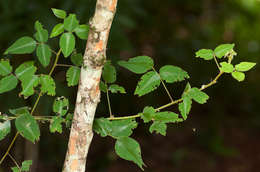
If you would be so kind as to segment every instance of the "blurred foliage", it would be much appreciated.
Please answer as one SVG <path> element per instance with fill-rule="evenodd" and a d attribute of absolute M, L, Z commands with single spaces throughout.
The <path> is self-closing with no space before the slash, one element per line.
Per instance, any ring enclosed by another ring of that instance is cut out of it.
<path fill-rule="evenodd" d="M 111 31 L 107 52 L 107 56 L 114 63 L 118 60 L 124 60 L 139 55 L 147 55 L 153 57 L 158 68 L 166 64 L 170 64 L 178 66 L 189 72 L 191 77 L 190 81 L 193 86 L 198 86 L 211 80 L 217 72 L 213 65 L 203 63 L 198 59 L 194 58 L 197 50 L 203 48 L 214 48 L 217 44 L 226 43 L 236 43 L 235 49 L 239 54 L 237 61 L 249 60 L 259 63 L 260 59 L 260 0 L 166 0 L 162 1 L 154 0 L 119 0 L 117 12 Z M 260 98 L 259 86 L 260 78 L 258 64 L 255 69 L 249 72 L 245 82 L 239 84 L 231 78 L 223 77 L 217 85 L 206 91 L 211 97 L 208 104 L 203 106 L 195 105 L 187 121 L 169 128 L 171 132 L 165 137 L 143 133 L 146 126 L 138 128 L 134 137 L 139 141 L 142 148 L 145 162 L 148 166 L 148 171 L 205 171 L 257 171 L 259 159 L 255 150 L 260 142 L 255 136 L 260 128 L 260 118 L 259 114 Z M 38 19 L 49 31 L 58 22 L 52 14 L 50 8 L 59 8 L 76 14 L 82 23 L 87 23 L 94 11 L 95 0 L 60 1 L 46 0 L 0 0 L 0 54 L 18 38 L 27 35 L 32 35 L 34 22 Z M 62 135 L 56 135 L 46 132 L 47 128 L 43 124 L 41 128 L 42 135 L 39 144 L 39 159 L 37 165 L 37 171 L 57 171 L 61 169 L 66 147 L 69 132 Z M 115 158 L 115 154 L 111 151 L 111 140 L 95 136 L 89 156 L 88 171 L 109 171 L 114 172 L 123 170 L 128 171 L 139 171 L 133 164 Z M 124 114 L 134 114 L 140 111 L 146 105 L 158 106 L 168 101 L 162 90 L 157 93 L 152 93 L 140 99 L 129 94 L 121 96 L 111 95 L 113 112 Z M 26 100 L 16 96 L 20 90 L 16 90 L 16 93 L 7 93 L 0 96 L 0 110 L 6 112 L 10 108 L 14 108 L 26 104 L 30 106 L 36 97 Z M 57 88 L 57 95 L 63 95 L 69 97 L 71 102 L 75 102 L 76 88 L 66 88 L 63 68 L 58 68 L 55 72 L 55 76 Z M 127 92 L 134 92 L 138 77 L 125 70 L 121 70 L 118 77 L 121 85 L 125 87 Z M 50 115 L 52 99 L 46 96 L 41 99 L 36 114 L 41 115 Z M 15 66 L 26 60 L 36 58 L 28 56 L 21 55 L 13 57 L 7 56 Z M 102 96 L 98 109 L 98 116 L 108 114 L 108 110 L 105 98 Z M 169 89 L 174 91 L 174 98 L 180 97 L 184 84 L 169 85 Z M 84 52 L 85 42 L 78 42 L 78 52 Z M 8 139 L 0 145 L 1 155 L 8 145 Z M 3 167 L 13 166 L 11 160 L 7 160 Z M 20 155 L 17 161 L 22 161 L 24 156 Z M 14 155 L 19 147 L 13 149 Z M 54 39 L 53 45 L 57 44 L 57 40 Z M 64 58 L 63 63 L 68 63 Z M 72 113 L 74 107 L 70 107 Z"/>

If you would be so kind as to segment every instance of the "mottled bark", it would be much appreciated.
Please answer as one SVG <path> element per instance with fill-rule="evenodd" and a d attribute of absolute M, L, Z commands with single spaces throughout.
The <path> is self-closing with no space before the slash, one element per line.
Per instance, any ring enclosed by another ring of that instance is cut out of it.
<path fill-rule="evenodd" d="M 106 47 L 110 30 L 114 15 L 116 10 L 117 0 L 97 0 L 95 12 L 94 17 L 89 21 L 90 26 L 90 30 L 85 52 L 83 65 L 81 69 L 81 75 L 78 90 L 76 103 L 72 125 L 70 135 L 66 157 L 64 164 L 63 172 L 85 172 L 86 160 L 87 155 L 92 139 L 93 135 L 92 126 L 94 118 L 97 105 L 100 100 L 100 96 L 99 83 L 102 71 L 103 65 L 106 59 Z"/>

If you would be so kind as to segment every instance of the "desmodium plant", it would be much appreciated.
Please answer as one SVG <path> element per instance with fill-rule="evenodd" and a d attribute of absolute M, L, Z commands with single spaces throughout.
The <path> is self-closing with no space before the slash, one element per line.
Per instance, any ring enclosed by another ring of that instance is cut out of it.
<path fill-rule="evenodd" d="M 66 74 L 66 80 L 69 87 L 76 86 L 80 79 L 80 73 L 83 62 L 83 57 L 81 53 L 77 53 L 76 48 L 76 38 L 84 40 L 88 39 L 89 26 L 85 24 L 79 24 L 75 14 L 71 14 L 67 15 L 65 11 L 57 9 L 51 9 L 55 16 L 62 20 L 52 30 L 50 34 L 39 21 L 36 21 L 34 27 L 36 31 L 33 37 L 25 36 L 14 42 L 4 53 L 4 55 L 13 54 L 30 54 L 35 52 L 37 58 L 36 63 L 33 61 L 27 61 L 21 64 L 15 69 L 7 58 L 0 59 L 0 93 L 4 93 L 15 89 L 20 83 L 21 91 L 19 94 L 21 98 L 27 99 L 36 94 L 37 98 L 32 107 L 25 106 L 11 109 L 6 113 L 0 113 L 0 140 L 4 139 L 11 131 L 11 122 L 13 122 L 17 131 L 6 152 L 1 158 L 0 163 L 1 165 L 7 156 L 13 161 L 16 167 L 12 167 L 12 172 L 25 171 L 29 171 L 32 160 L 26 160 L 20 166 L 9 152 L 19 134 L 26 139 L 34 143 L 39 140 L 40 135 L 39 122 L 49 122 L 49 129 L 51 133 L 57 132 L 62 134 L 62 125 L 70 126 L 73 114 L 68 112 L 69 102 L 67 98 L 63 96 L 55 98 L 52 109 L 55 115 L 49 116 L 35 116 L 33 115 L 41 97 L 45 94 L 49 96 L 56 96 L 56 86 L 55 81 L 52 75 L 56 67 L 67 67 Z M 125 94 L 126 90 L 122 86 L 115 84 L 117 77 L 117 71 L 113 64 L 108 60 L 106 60 L 104 66 L 99 88 L 103 92 L 107 99 L 109 112 L 109 116 L 94 119 L 93 130 L 103 137 L 109 136 L 115 139 L 115 151 L 118 156 L 126 160 L 134 162 L 142 169 L 145 165 L 141 156 L 141 149 L 139 143 L 130 137 L 137 126 L 142 124 L 136 121 L 136 118 L 141 118 L 144 123 L 150 123 L 149 132 L 160 134 L 165 136 L 167 131 L 167 125 L 185 121 L 187 118 L 192 106 L 192 102 L 196 102 L 200 104 L 205 104 L 210 97 L 203 91 L 207 88 L 217 83 L 218 79 L 224 74 L 229 74 L 239 82 L 245 79 L 245 72 L 254 67 L 256 63 L 248 62 L 243 62 L 233 65 L 232 60 L 237 54 L 234 50 L 234 44 L 224 44 L 217 46 L 214 50 L 208 49 L 202 49 L 196 52 L 196 57 L 206 60 L 213 60 L 219 71 L 215 78 L 210 82 L 199 87 L 193 87 L 186 81 L 186 86 L 180 98 L 174 100 L 166 85 L 171 84 L 189 79 L 188 73 L 179 67 L 171 65 L 162 66 L 158 71 L 154 66 L 153 58 L 146 56 L 140 56 L 131 58 L 127 61 L 118 61 L 118 65 L 131 71 L 141 76 L 133 94 L 140 97 L 156 90 L 161 84 L 169 97 L 169 103 L 158 107 L 147 106 L 143 108 L 143 111 L 137 114 L 126 116 L 119 116 L 112 113 L 109 94 Z M 53 50 L 48 44 L 49 38 L 59 37 L 59 50 Z M 49 67 L 51 71 L 44 73 L 38 74 L 36 64 L 38 64 L 45 68 Z M 71 61 L 71 65 L 65 64 L 60 64 L 58 59 L 62 56 Z M 163 110 L 174 105 L 178 106 L 179 113 Z M 50 64 L 52 60 L 54 64 Z"/>

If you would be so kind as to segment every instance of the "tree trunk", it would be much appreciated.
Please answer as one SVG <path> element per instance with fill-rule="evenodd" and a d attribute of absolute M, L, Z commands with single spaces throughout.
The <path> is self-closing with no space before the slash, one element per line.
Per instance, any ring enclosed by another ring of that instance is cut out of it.
<path fill-rule="evenodd" d="M 64 164 L 63 172 L 85 172 L 86 160 L 87 155 L 93 136 L 92 126 L 94 118 L 97 105 L 100 101 L 100 97 L 99 82 L 101 77 L 102 71 L 103 66 L 106 59 L 106 47 L 111 26 L 114 16 L 116 10 L 117 0 L 97 0 L 95 12 L 94 17 L 89 21 L 90 26 L 90 30 L 84 56 L 83 65 L 81 69 L 81 75 L 77 94 L 77 98 L 71 130 L 66 157 Z"/>

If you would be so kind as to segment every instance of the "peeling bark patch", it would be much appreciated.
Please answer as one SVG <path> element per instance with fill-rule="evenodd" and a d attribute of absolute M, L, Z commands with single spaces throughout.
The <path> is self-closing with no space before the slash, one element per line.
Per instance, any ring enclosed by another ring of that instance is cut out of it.
<path fill-rule="evenodd" d="M 76 171 L 78 168 L 78 160 L 76 159 L 72 161 L 70 169 L 73 171 Z"/>
<path fill-rule="evenodd" d="M 75 137 L 71 137 L 70 139 L 69 148 L 69 154 L 72 155 L 76 153 L 76 143 L 77 137 L 73 136 Z"/>
<path fill-rule="evenodd" d="M 116 7 L 117 1 L 118 0 L 112 0 L 112 2 L 109 7 L 109 10 L 112 12 L 114 12 Z"/>
<path fill-rule="evenodd" d="M 101 39 L 96 45 L 95 49 L 98 51 L 101 51 L 103 48 L 103 41 Z"/>

